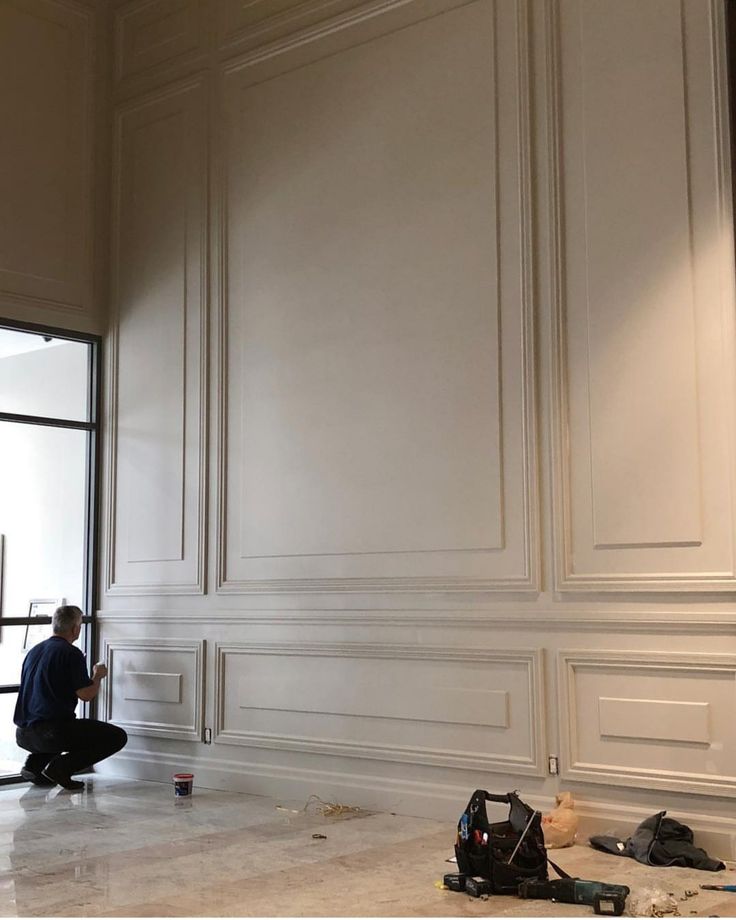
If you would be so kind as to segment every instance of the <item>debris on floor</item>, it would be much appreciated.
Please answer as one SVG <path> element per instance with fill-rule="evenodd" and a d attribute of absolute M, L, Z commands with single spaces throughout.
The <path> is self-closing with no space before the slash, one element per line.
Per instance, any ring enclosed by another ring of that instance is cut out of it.
<path fill-rule="evenodd" d="M 352 806 L 339 803 L 326 802 L 318 796 L 313 794 L 308 798 L 303 810 L 306 813 L 314 812 L 320 814 L 325 817 L 333 817 L 347 815 L 357 815 L 363 813 L 363 809 L 357 806 Z"/>
<path fill-rule="evenodd" d="M 314 794 L 309 796 L 303 808 L 299 809 L 288 808 L 282 805 L 275 805 L 276 810 L 296 815 L 309 814 L 319 814 L 325 817 L 339 817 L 347 815 L 361 815 L 365 814 L 364 810 L 357 806 L 352 806 L 339 803 L 326 802 L 318 796 Z"/>
<path fill-rule="evenodd" d="M 627 905 L 627 914 L 636 917 L 652 917 L 681 916 L 678 902 L 674 895 L 659 888 L 645 888 L 633 893 L 629 897 Z"/>

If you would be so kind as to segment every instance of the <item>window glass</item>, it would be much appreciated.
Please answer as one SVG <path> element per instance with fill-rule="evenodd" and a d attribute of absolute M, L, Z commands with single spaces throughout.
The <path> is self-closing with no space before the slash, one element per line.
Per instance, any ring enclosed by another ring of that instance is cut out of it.
<path fill-rule="evenodd" d="M 18 748 L 15 742 L 15 726 L 13 722 L 13 718 L 17 697 L 15 693 L 0 694 L 0 777 L 14 775 L 18 773 L 26 758 L 28 753 Z"/>
<path fill-rule="evenodd" d="M 84 602 L 86 474 L 88 433 L 81 430 L 63 429 L 0 421 L 0 533 L 4 541 L 2 616 L 6 618 L 48 614 L 59 601 L 82 606 Z M 9 682 L 0 660 L 0 671 L 2 683 Z M 5 641 L 0 636 L 0 655 Z"/>
<path fill-rule="evenodd" d="M 28 415 L 37 415 L 79 421 L 88 421 L 88 363 L 90 346 L 85 343 L 74 342 L 39 334 L 0 328 L 0 411 Z"/>
<path fill-rule="evenodd" d="M 6 625 L 0 626 L 0 674 L 2 674 L 2 683 L 6 685 L 16 685 L 20 682 L 20 678 L 23 659 L 30 648 L 52 635 L 52 628 L 50 624 L 32 626 Z M 0 694 L 1 699 L 8 694 Z"/>

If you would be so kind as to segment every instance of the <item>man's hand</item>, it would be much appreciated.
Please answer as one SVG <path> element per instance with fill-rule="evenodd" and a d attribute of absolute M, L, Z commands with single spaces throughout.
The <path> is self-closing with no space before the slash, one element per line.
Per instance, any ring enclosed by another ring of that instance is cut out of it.
<path fill-rule="evenodd" d="M 93 666 L 92 675 L 92 679 L 93 683 L 89 686 L 76 691 L 77 697 L 84 702 L 91 702 L 98 694 L 101 682 L 107 675 L 108 671 L 105 663 L 98 663 Z"/>

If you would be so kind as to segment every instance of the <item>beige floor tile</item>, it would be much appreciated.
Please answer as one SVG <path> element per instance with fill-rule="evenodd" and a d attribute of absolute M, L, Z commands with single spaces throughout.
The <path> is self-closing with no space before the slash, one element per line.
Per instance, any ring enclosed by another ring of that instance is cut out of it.
<path fill-rule="evenodd" d="M 363 813 L 335 818 L 281 811 L 267 798 L 198 789 L 190 802 L 176 804 L 169 785 L 93 778 L 83 794 L 11 786 L 0 791 L 0 916 L 152 917 L 187 916 L 317 916 L 592 917 L 592 908 L 500 897 L 481 900 L 435 888 L 434 882 L 455 867 L 445 861 L 452 851 L 454 828 L 448 823 L 395 815 Z M 556 860 L 573 875 L 627 884 L 635 891 L 653 885 L 681 897 L 686 889 L 696 889 L 700 884 L 736 882 L 734 869 L 716 874 L 680 869 L 654 869 L 578 846 L 555 854 Z M 736 916 L 736 895 L 702 891 L 697 897 L 680 903 L 681 916 Z M 327 839 L 313 839 L 313 833 L 323 833 Z"/>

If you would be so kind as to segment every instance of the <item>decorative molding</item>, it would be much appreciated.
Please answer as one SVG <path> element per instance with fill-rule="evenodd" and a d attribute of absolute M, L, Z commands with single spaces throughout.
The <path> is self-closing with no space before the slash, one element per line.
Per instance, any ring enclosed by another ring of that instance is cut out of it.
<path fill-rule="evenodd" d="M 43 0 L 50 6 L 55 6 L 63 8 L 84 18 L 91 22 L 94 20 L 94 12 L 97 6 L 94 0 Z"/>
<path fill-rule="evenodd" d="M 540 591 L 541 553 L 538 488 L 539 464 L 537 442 L 535 394 L 537 389 L 536 376 L 534 292 L 535 288 L 534 265 L 534 199 L 531 154 L 532 143 L 530 36 L 530 13 L 528 0 L 517 0 L 517 69 L 519 113 L 517 125 L 521 193 L 520 197 L 521 261 L 521 378 L 523 391 L 522 430 L 523 467 L 525 476 L 523 491 L 524 553 L 527 585 L 534 591 Z"/>
<path fill-rule="evenodd" d="M 292 33 L 316 18 L 320 20 L 327 18 L 334 20 L 335 16 L 340 13 L 345 6 L 349 8 L 360 5 L 364 0 L 308 0 L 297 2 L 289 9 L 265 15 L 254 24 L 241 26 L 232 24 L 232 13 L 228 22 L 224 10 L 235 5 L 232 0 L 219 3 L 217 9 L 219 20 L 219 34 L 220 44 L 225 47 L 237 45 L 246 40 L 252 39 L 261 43 L 280 30 Z M 269 0 L 251 0 L 245 3 L 241 1 L 237 4 L 242 8 L 255 8 L 260 5 L 267 5 Z"/>
<path fill-rule="evenodd" d="M 611 651 L 597 650 L 560 650 L 558 654 L 558 705 L 561 730 L 561 776 L 564 780 L 581 781 L 617 786 L 677 791 L 706 795 L 736 796 L 736 775 L 692 772 L 674 769 L 663 771 L 640 766 L 583 762 L 578 757 L 578 723 L 576 673 L 577 667 L 634 674 L 644 671 L 681 671 L 686 678 L 730 675 L 736 684 L 736 655 L 632 650 Z"/>
<path fill-rule="evenodd" d="M 59 300 L 34 296 L 29 295 L 8 290 L 0 290 L 0 298 L 4 304 L 17 305 L 23 308 L 35 308 L 70 313 L 76 315 L 85 313 L 85 309 L 84 305 L 70 301 Z"/>
<path fill-rule="evenodd" d="M 259 63 L 377 19 L 392 12 L 414 5 L 419 0 L 331 0 L 306 0 L 294 8 L 268 17 L 253 29 L 236 29 L 224 43 L 225 47 L 240 43 L 246 38 L 259 39 L 258 47 L 227 61 L 223 66 L 224 73 L 230 73 Z M 477 0 L 436 0 L 431 4 L 434 10 L 427 7 L 426 17 L 465 5 Z M 316 14 L 322 18 L 316 25 L 299 28 L 299 22 L 303 23 Z M 339 9 L 347 5 L 351 8 L 341 13 L 320 15 L 322 10 Z M 268 42 L 268 37 L 279 31 L 290 33 Z M 426 6 L 429 0 L 421 0 Z"/>
<path fill-rule="evenodd" d="M 227 466 L 229 375 L 227 352 L 229 307 L 227 286 L 228 266 L 228 211 L 227 154 L 225 142 L 216 180 L 215 231 L 218 259 L 217 298 L 217 476 L 216 589 L 218 594 L 390 593 L 484 592 L 514 594 L 537 593 L 540 589 L 541 552 L 538 501 L 538 460 L 535 397 L 533 238 L 530 87 L 529 0 L 516 0 L 516 75 L 518 90 L 517 144 L 520 174 L 519 223 L 521 258 L 521 354 L 520 389 L 522 406 L 520 423 L 524 478 L 521 487 L 523 560 L 518 574 L 488 578 L 469 576 L 268 578 L 227 578 L 227 528 L 228 506 Z M 255 50 L 222 65 L 222 77 L 227 79 L 264 61 L 358 24 L 394 9 L 413 5 L 417 0 L 380 0 L 330 20 L 325 24 Z M 387 553 L 368 553 L 364 555 L 410 555 L 418 551 L 399 550 Z M 449 3 L 448 9 L 466 6 L 470 0 Z M 456 549 L 422 550 L 426 553 L 454 553 Z M 503 431 L 498 450 L 503 455 Z M 493 139 L 498 149 L 498 126 Z M 498 98 L 498 84 L 496 80 L 494 103 Z M 355 553 L 320 554 L 350 556 Z M 504 479 L 502 462 L 501 479 L 502 495 Z M 499 300 L 499 321 L 502 306 Z"/>
<path fill-rule="evenodd" d="M 687 701 L 651 700 L 643 698 L 611 697 L 599 697 L 599 729 L 601 737 L 643 740 L 710 744 L 709 724 L 710 720 L 710 703 L 699 701 L 695 702 Z"/>
<path fill-rule="evenodd" d="M 113 172 L 113 238 L 112 293 L 110 309 L 107 406 L 108 420 L 106 475 L 107 496 L 105 544 L 105 591 L 114 596 L 203 594 L 205 590 L 207 557 L 206 535 L 208 491 L 208 426 L 209 338 L 208 309 L 209 298 L 208 209 L 208 149 L 206 137 L 206 121 L 198 126 L 203 133 L 201 188 L 202 223 L 200 228 L 199 249 L 200 270 L 199 281 L 199 319 L 198 340 L 199 384 L 198 395 L 199 409 L 197 422 L 199 435 L 196 538 L 196 580 L 184 582 L 121 584 L 116 581 L 115 564 L 116 542 L 118 386 L 119 346 L 118 323 L 119 259 L 122 180 L 122 136 L 124 119 L 127 115 L 191 91 L 201 93 L 205 113 L 208 100 L 208 83 L 205 75 L 197 75 L 118 107 L 115 117 Z"/>
<path fill-rule="evenodd" d="M 251 609 L 212 609 L 205 613 L 193 613 L 189 611 L 165 611 L 155 608 L 148 610 L 125 611 L 105 610 L 97 612 L 98 621 L 111 624 L 119 623 L 191 625 L 220 625 L 234 627 L 266 626 L 353 627 L 412 627 L 516 630 L 521 629 L 564 631 L 573 630 L 608 633 L 641 632 L 660 634 L 736 635 L 736 613 L 732 611 L 717 613 L 650 611 L 605 611 L 574 614 L 551 611 L 496 611 L 383 609 L 348 609 L 344 610 L 302 609 L 298 611 Z"/>
<path fill-rule="evenodd" d="M 126 678 L 130 678 L 134 686 L 128 689 L 124 694 L 124 700 L 137 700 L 149 702 L 167 702 L 182 703 L 181 694 L 182 674 L 178 672 L 152 672 L 132 671 L 125 674 Z M 160 699 L 151 695 L 151 685 L 158 683 L 163 695 Z"/>
<path fill-rule="evenodd" d="M 159 0 L 139 0 L 139 2 L 131 2 L 114 10 L 114 78 L 116 83 L 120 84 L 144 75 L 163 71 L 175 64 L 180 64 L 187 61 L 195 61 L 205 48 L 202 9 L 201 0 L 178 0 L 178 6 L 172 10 L 171 3 L 163 3 Z M 154 55 L 155 60 L 137 64 L 126 55 L 126 41 L 129 31 L 135 29 L 134 18 L 149 11 L 158 11 L 160 17 L 152 23 L 162 22 L 181 12 L 187 19 L 187 29 L 173 37 L 167 36 L 166 41 L 158 43 L 158 47 L 165 44 L 171 46 L 170 52 L 162 57 Z"/>
<path fill-rule="evenodd" d="M 559 0 L 545 0 L 545 57 L 547 185 L 547 198 L 549 265 L 548 285 L 551 304 L 551 366 L 550 407 L 551 440 L 550 460 L 552 479 L 553 552 L 555 565 L 555 587 L 560 591 L 565 585 L 571 568 L 572 552 L 571 537 L 572 531 L 569 468 L 569 448 L 566 349 L 566 305 L 563 289 L 564 270 L 565 266 L 563 239 L 564 207 L 561 192 L 561 97 Z"/>
<path fill-rule="evenodd" d="M 500 593 L 513 593 L 538 590 L 537 585 L 527 579 L 517 581 L 512 579 L 477 579 L 461 577 L 381 578 L 354 578 L 348 579 L 328 578 L 318 579 L 226 580 L 222 569 L 218 569 L 219 579 L 217 593 L 239 595 L 250 594 L 355 593 L 433 593 L 442 592 L 465 593 L 487 592 Z M 219 558 L 224 561 L 226 555 L 222 549 Z"/>
<path fill-rule="evenodd" d="M 569 411 L 567 388 L 569 373 L 567 358 L 567 315 L 564 290 L 566 267 L 564 236 L 565 213 L 562 192 L 562 166 L 561 109 L 562 101 L 560 0 L 545 0 L 545 41 L 547 161 L 548 186 L 547 197 L 550 276 L 547 280 L 552 304 L 551 367 L 551 466 L 552 470 L 553 542 L 556 591 L 605 593 L 718 592 L 733 591 L 736 583 L 736 559 L 732 559 L 731 570 L 718 572 L 681 572 L 659 571 L 614 574 L 599 572 L 580 574 L 575 572 L 572 535 Z M 725 25 L 722 4 L 709 0 L 714 69 L 712 76 L 715 102 L 714 113 L 717 150 L 718 196 L 722 231 L 732 240 L 732 211 L 726 107 Z M 726 329 L 732 329 L 729 311 L 733 302 L 732 245 L 723 247 L 726 254 L 720 263 L 722 270 L 721 290 L 727 289 L 731 296 L 723 299 L 723 321 Z M 736 494 L 733 461 L 731 467 L 731 496 Z M 732 459 L 736 454 L 732 432 L 730 442 Z"/>
<path fill-rule="evenodd" d="M 194 717 L 191 723 L 184 725 L 174 722 L 152 722 L 141 720 L 122 720 L 116 717 L 114 722 L 130 734 L 159 738 L 201 741 L 203 734 L 205 680 L 205 640 L 152 638 L 148 639 L 106 639 L 103 643 L 103 658 L 108 668 L 108 677 L 103 684 L 102 705 L 103 719 L 111 722 L 113 718 L 113 702 L 112 690 L 115 673 L 115 652 L 124 651 L 148 652 L 155 655 L 170 652 L 182 652 L 194 656 L 194 669 L 192 675 L 192 684 L 194 696 L 191 702 Z M 183 705 L 187 700 L 181 700 L 178 705 Z"/>
<path fill-rule="evenodd" d="M 543 649 L 499 650 L 454 649 L 383 644 L 343 643 L 215 643 L 215 742 L 253 747 L 402 763 L 527 774 L 538 776 L 545 775 L 545 708 L 543 698 Z M 265 655 L 280 656 L 306 656 L 433 661 L 468 662 L 487 664 L 522 664 L 527 668 L 529 717 L 529 757 L 499 754 L 481 754 L 475 751 L 449 750 L 407 746 L 349 742 L 339 740 L 228 729 L 224 727 L 225 718 L 226 660 L 228 655 L 241 656 Z"/>
<path fill-rule="evenodd" d="M 660 573 L 656 572 L 616 575 L 605 573 L 586 575 L 574 575 L 568 570 L 567 574 L 559 578 L 555 589 L 561 592 L 588 593 L 633 593 L 637 594 L 714 592 L 731 593 L 736 589 L 736 570 L 733 576 L 729 573 L 716 573 L 709 578 L 699 573 Z"/>

